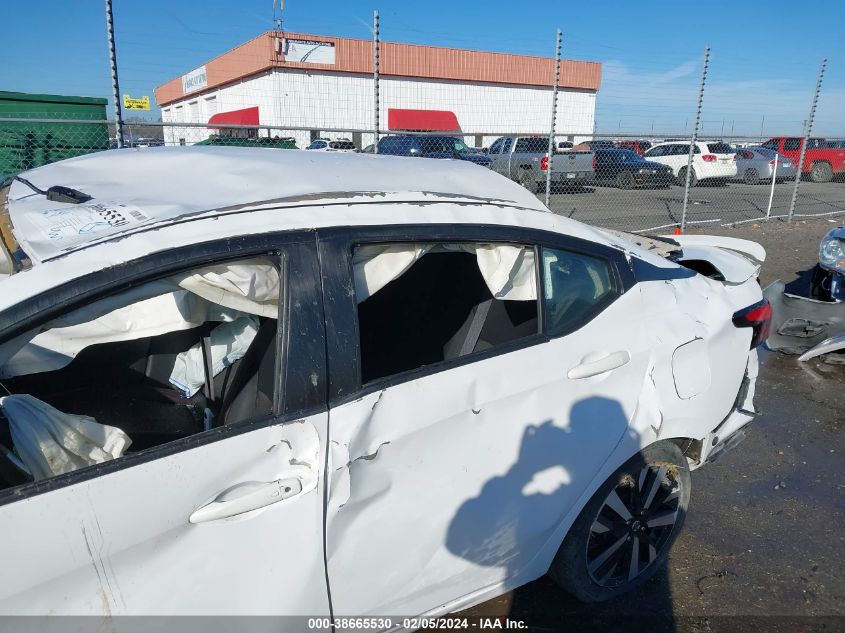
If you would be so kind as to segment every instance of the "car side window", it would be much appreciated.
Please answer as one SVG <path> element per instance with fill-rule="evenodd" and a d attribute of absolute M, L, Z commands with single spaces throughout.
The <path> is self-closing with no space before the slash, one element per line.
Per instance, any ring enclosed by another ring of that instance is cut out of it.
<path fill-rule="evenodd" d="M 618 294 L 617 282 L 609 262 L 601 258 L 560 249 L 542 248 L 543 317 L 545 333 L 553 337 L 566 335 L 579 328 L 604 309 Z"/>
<path fill-rule="evenodd" d="M 644 153 L 644 157 L 651 158 L 663 156 L 665 147 L 663 146 L 658 146 L 651 148 Z"/>
<path fill-rule="evenodd" d="M 0 402 L 0 489 L 41 480 L 150 449 L 216 428 L 245 422 L 270 415 L 277 400 L 277 338 L 285 281 L 276 256 L 232 261 L 195 268 L 93 301 L 55 318 L 43 326 L 3 344 L 0 383 L 6 396 Z"/>
<path fill-rule="evenodd" d="M 491 145 L 489 150 L 489 154 L 498 154 L 500 151 L 503 144 L 503 139 L 499 138 Z"/>
<path fill-rule="evenodd" d="M 800 149 L 800 138 L 789 138 L 784 141 L 784 145 L 783 147 L 784 151 L 795 151 Z"/>
<path fill-rule="evenodd" d="M 404 372 L 492 349 L 537 334 L 539 325 L 536 282 L 537 276 L 534 247 L 494 243 L 433 243 L 386 243 L 359 245 L 353 249 L 353 265 L 359 334 L 362 382 L 365 384 Z"/>
<path fill-rule="evenodd" d="M 505 137 L 504 140 L 501 151 L 501 153 L 506 154 L 510 152 L 512 146 L 513 140 L 511 137 Z"/>

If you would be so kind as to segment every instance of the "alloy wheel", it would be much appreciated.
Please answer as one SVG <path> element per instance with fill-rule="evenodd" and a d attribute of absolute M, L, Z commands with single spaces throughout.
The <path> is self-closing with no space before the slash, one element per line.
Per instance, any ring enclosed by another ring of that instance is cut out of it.
<path fill-rule="evenodd" d="M 675 475 L 674 465 L 649 465 L 643 466 L 636 479 L 629 474 L 608 494 L 591 527 L 586 553 L 588 573 L 593 581 L 603 587 L 615 587 L 634 580 L 662 555 L 671 539 L 676 524 L 679 519 L 679 504 L 681 497 L 681 482 Z"/>

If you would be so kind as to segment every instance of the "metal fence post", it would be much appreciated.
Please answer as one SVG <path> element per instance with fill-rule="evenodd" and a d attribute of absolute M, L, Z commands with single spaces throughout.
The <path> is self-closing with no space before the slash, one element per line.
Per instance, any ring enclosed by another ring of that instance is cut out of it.
<path fill-rule="evenodd" d="M 548 146 L 548 159 L 545 182 L 545 204 L 548 208 L 550 202 L 551 182 L 551 178 L 554 156 L 555 125 L 556 119 L 558 89 L 560 66 L 562 38 L 561 29 L 557 29 L 553 89 L 552 96 L 551 121 Z"/>
<path fill-rule="evenodd" d="M 685 229 L 691 176 L 693 171 L 692 162 L 695 146 L 698 136 L 703 98 L 704 91 L 709 61 L 710 47 L 706 46 L 704 54 L 704 59 L 696 111 L 695 121 L 689 149 L 687 166 L 685 173 L 685 178 L 683 204 L 680 229 L 682 233 Z"/>
<path fill-rule="evenodd" d="M 115 116 L 116 140 L 118 149 L 124 147 L 124 137 L 120 98 L 114 34 L 113 23 L 112 4 L 111 0 L 105 0 L 107 31 L 113 93 Z"/>
<path fill-rule="evenodd" d="M 822 60 L 808 118 L 805 125 L 802 145 L 801 147 L 792 196 L 788 213 L 788 223 L 792 222 L 805 160 L 805 155 L 810 136 L 825 69 L 827 60 L 826 58 Z"/>
<path fill-rule="evenodd" d="M 374 153 L 378 154 L 379 132 L 380 123 L 379 116 L 379 42 L 379 15 L 377 9 L 373 15 L 373 72 L 374 104 L 374 144 L 373 149 Z"/>

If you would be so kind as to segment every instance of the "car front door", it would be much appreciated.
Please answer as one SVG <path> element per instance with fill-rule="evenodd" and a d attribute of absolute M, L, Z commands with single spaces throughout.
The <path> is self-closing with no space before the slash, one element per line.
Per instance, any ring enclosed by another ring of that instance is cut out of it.
<path fill-rule="evenodd" d="M 111 287 L 125 289 L 143 281 L 137 276 L 169 274 L 191 261 L 203 268 L 232 259 L 234 248 L 251 257 L 261 255 L 280 271 L 279 317 L 265 316 L 249 349 L 230 374 L 233 398 L 223 391 L 220 422 L 189 436 L 127 453 L 113 460 L 0 491 L 0 555 L 4 569 L 0 583 L 0 614 L 150 615 L 280 614 L 325 615 L 329 612 L 322 543 L 323 499 L 322 483 L 328 415 L 321 391 L 325 390 L 324 330 L 314 236 L 303 236 L 303 241 L 250 237 L 221 244 L 164 252 L 97 275 L 109 278 Z M 41 309 L 88 291 L 86 286 L 64 287 L 38 298 Z M 127 392 L 137 391 L 145 367 L 133 365 Z M 99 404 L 110 398 L 104 386 L 93 384 L 92 401 Z M 154 423 L 161 404 L 140 413 L 141 424 Z M 22 318 L 39 320 L 44 313 L 28 313 Z M 150 393 L 165 393 L 166 380 Z M 57 380 L 55 370 L 42 380 Z M 143 318 L 131 327 L 144 328 Z M 305 628 L 291 621 L 293 631 Z M 243 414 L 227 415 L 243 407 Z M 112 377 L 100 375 L 102 384 Z"/>
<path fill-rule="evenodd" d="M 594 244 L 549 236 L 551 249 L 539 246 L 537 235 L 472 227 L 431 227 L 323 235 L 320 248 L 325 282 L 330 355 L 330 454 L 326 535 L 327 569 L 335 614 L 412 615 L 439 609 L 483 590 L 494 593 L 543 575 L 560 543 L 563 519 L 580 508 L 579 499 L 627 430 L 646 374 L 648 359 L 638 293 L 632 292 L 624 258 Z M 412 263 L 414 249 L 446 240 L 478 245 L 521 245 L 532 266 L 527 281 L 542 289 L 539 297 L 497 302 L 476 294 L 481 259 L 432 252 Z M 380 286 L 390 265 L 406 271 L 356 306 L 361 283 Z M 358 257 L 357 243 L 378 251 L 387 259 L 384 265 Z M 537 321 L 522 321 L 518 333 L 510 327 L 533 310 Z"/>

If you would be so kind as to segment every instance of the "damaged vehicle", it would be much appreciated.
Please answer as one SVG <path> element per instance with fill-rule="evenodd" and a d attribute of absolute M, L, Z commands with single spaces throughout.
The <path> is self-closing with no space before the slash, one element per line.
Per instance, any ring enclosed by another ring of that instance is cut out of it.
<path fill-rule="evenodd" d="M 41 167 L 17 178 L 9 189 L 0 284 L 0 558 L 0 614 L 274 614 L 379 616 L 382 628 L 408 627 L 398 616 L 454 613 L 547 574 L 582 601 L 606 600 L 640 585 L 660 569 L 681 528 L 690 498 L 690 473 L 736 445 L 753 416 L 758 347 L 766 336 L 770 310 L 755 279 L 766 252 L 752 241 L 700 236 L 641 238 L 603 231 L 551 213 L 530 192 L 491 171 L 468 163 L 335 153 L 316 154 L 305 163 L 293 154 L 262 149 L 193 147 L 101 152 Z"/>
<path fill-rule="evenodd" d="M 770 349 L 789 354 L 800 354 L 798 361 L 803 362 L 826 354 L 830 362 L 845 361 L 841 353 L 845 348 L 845 227 L 838 227 L 829 231 L 820 241 L 818 262 L 812 270 L 809 297 L 799 295 L 780 280 L 774 282 L 764 290 L 764 294 L 773 307 L 772 331 L 766 346 Z"/>

